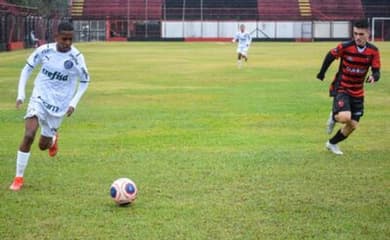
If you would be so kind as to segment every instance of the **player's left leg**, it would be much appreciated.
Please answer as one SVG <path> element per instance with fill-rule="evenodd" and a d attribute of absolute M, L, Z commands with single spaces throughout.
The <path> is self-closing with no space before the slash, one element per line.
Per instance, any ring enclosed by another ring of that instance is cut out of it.
<path fill-rule="evenodd" d="M 57 154 L 58 150 L 58 133 L 56 133 L 53 137 L 49 137 L 41 135 L 39 143 L 39 149 L 43 151 L 48 149 L 49 151 L 49 156 L 53 157 Z"/>
<path fill-rule="evenodd" d="M 348 116 L 344 116 L 339 114 L 339 116 L 337 116 L 339 122 L 340 121 L 341 121 L 345 123 L 344 127 L 341 129 L 343 134 L 347 137 L 355 130 L 358 128 L 359 123 L 360 119 L 363 115 L 364 111 L 364 98 L 360 98 L 350 97 L 350 101 L 351 111 L 349 115 Z"/>
<path fill-rule="evenodd" d="M 60 127 L 63 118 L 59 117 L 47 116 L 46 120 L 41 122 L 41 135 L 39 143 L 39 148 L 42 150 L 49 150 L 49 156 L 53 157 L 57 154 L 58 150 L 58 137 L 59 137 L 57 129 Z"/>

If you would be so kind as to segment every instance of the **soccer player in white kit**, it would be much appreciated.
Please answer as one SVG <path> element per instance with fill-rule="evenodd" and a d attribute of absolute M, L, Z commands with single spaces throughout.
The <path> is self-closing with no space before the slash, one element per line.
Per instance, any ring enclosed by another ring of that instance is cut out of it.
<path fill-rule="evenodd" d="M 246 63 L 248 59 L 248 50 L 251 43 L 251 38 L 250 33 L 246 32 L 245 30 L 245 26 L 246 25 L 242 24 L 240 26 L 240 31 L 237 32 L 234 37 L 232 41 L 234 44 L 234 42 L 238 42 L 237 50 L 238 56 L 238 67 L 241 68 L 242 64 L 241 58 L 242 59 L 243 57 Z"/>
<path fill-rule="evenodd" d="M 38 128 L 41 127 L 41 134 L 39 142 L 39 149 L 44 150 L 49 149 L 49 156 L 54 157 L 58 150 L 58 135 L 57 130 L 60 126 L 62 121 L 65 116 L 71 116 L 89 84 L 89 74 L 83 56 L 76 48 L 72 46 L 73 36 L 73 27 L 71 23 L 67 22 L 63 22 L 58 25 L 58 31 L 55 39 L 56 42 L 43 45 L 36 49 L 27 60 L 27 62 L 21 73 L 18 88 L 18 95 L 16 101 L 16 109 L 20 108 L 25 99 L 25 92 L 26 84 L 33 70 L 39 65 L 41 65 L 40 70 L 35 80 L 32 93 L 25 117 L 25 133 L 17 153 L 16 166 L 16 175 L 10 189 L 16 191 L 20 190 L 23 186 L 24 180 L 23 176 L 30 156 L 30 150 Z"/>

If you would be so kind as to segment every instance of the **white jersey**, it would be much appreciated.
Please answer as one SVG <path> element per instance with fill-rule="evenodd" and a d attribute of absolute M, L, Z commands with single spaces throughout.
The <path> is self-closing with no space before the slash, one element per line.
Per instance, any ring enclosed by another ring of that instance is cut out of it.
<path fill-rule="evenodd" d="M 249 33 L 245 31 L 246 32 L 242 32 L 240 31 L 235 34 L 234 39 L 236 41 L 238 41 L 238 47 L 240 48 L 245 47 L 249 47 L 249 46 L 251 43 L 251 37 Z"/>
<path fill-rule="evenodd" d="M 73 45 L 68 52 L 64 53 L 57 51 L 56 43 L 49 43 L 41 46 L 34 51 L 27 60 L 27 65 L 33 70 L 37 65 L 41 65 L 41 69 L 36 78 L 34 83 L 34 87 L 31 98 L 40 101 L 50 115 L 55 116 L 63 116 L 67 111 L 73 100 L 75 106 L 79 99 L 73 99 L 76 93 L 77 81 L 79 78 L 81 84 L 88 84 L 89 80 L 89 74 L 83 56 Z M 24 91 L 21 95 L 21 88 L 18 95 L 24 96 Z"/>

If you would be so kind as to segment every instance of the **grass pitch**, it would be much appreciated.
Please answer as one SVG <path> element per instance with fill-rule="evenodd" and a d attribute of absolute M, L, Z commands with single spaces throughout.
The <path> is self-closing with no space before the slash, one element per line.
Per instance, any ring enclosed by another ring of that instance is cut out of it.
<path fill-rule="evenodd" d="M 382 56 L 382 79 L 374 86 L 367 86 L 365 115 L 358 130 L 340 146 L 344 152 L 344 156 L 335 156 L 325 150 L 325 125 L 331 105 L 327 89 L 339 63 L 334 63 L 323 83 L 315 79 L 325 53 L 338 43 L 254 43 L 250 50 L 250 60 L 240 71 L 236 66 L 235 45 L 224 43 L 89 43 L 76 45 L 84 53 L 91 76 L 91 85 L 72 117 L 65 120 L 60 131 L 60 153 L 53 159 L 38 149 L 36 140 L 25 176 L 26 184 L 23 190 L 17 193 L 7 190 L 14 176 L 16 152 L 23 133 L 25 108 L 19 111 L 14 108 L 18 78 L 30 50 L 0 54 L 0 239 L 286 239 L 388 239 L 390 226 L 390 148 L 390 43 L 378 43 Z M 114 179 L 125 176 L 134 179 L 139 189 L 138 198 L 134 205 L 124 208 L 115 206 L 109 195 L 109 187 Z M 31 92 L 33 79 L 29 79 L 28 92 Z"/>

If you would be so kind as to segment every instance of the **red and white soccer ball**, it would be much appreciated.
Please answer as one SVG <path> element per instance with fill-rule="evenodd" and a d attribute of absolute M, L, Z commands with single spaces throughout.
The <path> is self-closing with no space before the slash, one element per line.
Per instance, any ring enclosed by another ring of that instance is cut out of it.
<path fill-rule="evenodd" d="M 122 206 L 127 205 L 135 201 L 137 194 L 138 189 L 137 188 L 136 184 L 131 180 L 127 178 L 119 178 L 113 182 L 110 188 L 110 194 L 112 198 L 118 205 Z"/>

